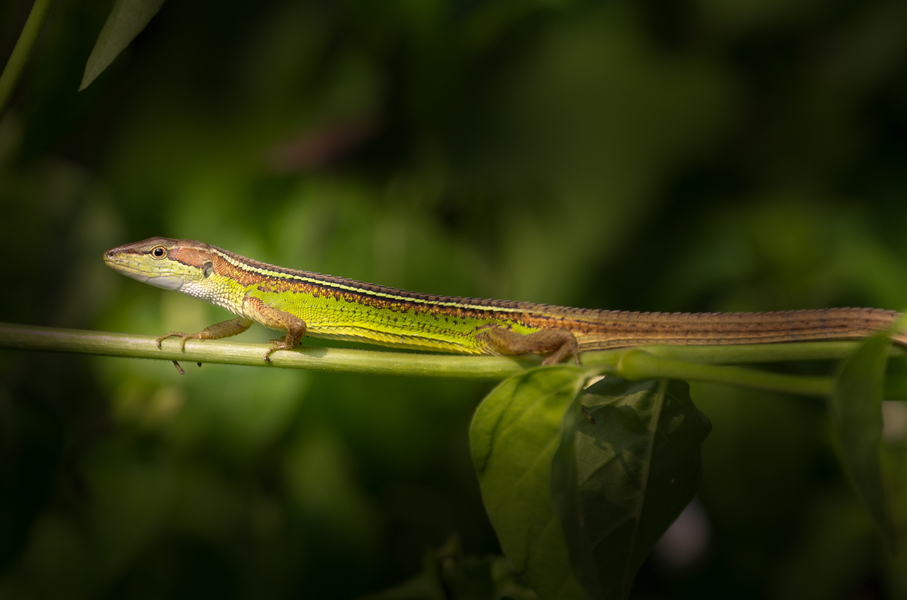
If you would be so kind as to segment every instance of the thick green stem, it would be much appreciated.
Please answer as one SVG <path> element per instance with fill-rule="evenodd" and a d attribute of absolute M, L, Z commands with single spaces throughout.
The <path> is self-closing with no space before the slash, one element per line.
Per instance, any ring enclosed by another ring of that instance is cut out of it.
<path fill-rule="evenodd" d="M 196 362 L 230 364 L 261 367 L 296 368 L 321 371 L 426 377 L 486 379 L 501 379 L 539 364 L 537 359 L 520 357 L 477 357 L 381 351 L 356 350 L 302 346 L 290 352 L 277 352 L 271 356 L 271 363 L 264 363 L 263 356 L 269 345 L 218 340 L 188 340 L 184 352 L 180 351 L 178 339 L 164 340 L 161 349 L 156 346 L 155 337 L 139 335 L 42 327 L 0 323 L 0 348 L 78 353 L 110 356 L 169 360 L 190 363 Z"/>
<path fill-rule="evenodd" d="M 829 396 L 834 389 L 834 379 L 827 377 L 796 376 L 762 371 L 732 366 L 720 366 L 690 362 L 656 356 L 642 350 L 633 350 L 626 353 L 615 367 L 615 374 L 629 380 L 641 380 L 657 378 L 668 378 L 729 384 L 785 393 L 814 396 Z"/>
<path fill-rule="evenodd" d="M 185 352 L 180 351 L 178 339 L 165 340 L 161 349 L 157 348 L 154 337 L 138 335 L 53 328 L 0 323 L 0 348 L 63 352 L 176 361 L 230 364 L 274 368 L 296 368 L 321 371 L 419 377 L 460 378 L 498 380 L 539 365 L 539 357 L 462 356 L 405 352 L 357 350 L 301 346 L 292 352 L 277 352 L 271 356 L 271 363 L 265 363 L 262 358 L 268 345 L 215 340 L 188 340 Z M 720 358 L 701 347 L 681 346 L 651 346 L 582 354 L 585 368 L 600 366 L 602 371 L 630 379 L 670 378 L 694 381 L 708 381 L 802 395 L 823 396 L 830 394 L 833 382 L 830 378 L 786 375 L 740 367 L 714 365 Z M 847 356 L 855 346 L 847 342 L 804 343 L 799 351 L 793 352 L 790 347 L 799 344 L 763 345 L 754 354 L 752 346 L 722 346 L 720 357 L 725 364 L 790 360 L 839 358 Z M 907 383 L 894 378 L 887 388 L 889 398 L 907 398 Z"/>
<path fill-rule="evenodd" d="M 10 97 L 21 75 L 25 65 L 42 27 L 52 0 L 36 0 L 33 5 L 22 31 L 3 71 L 0 75 L 0 115 L 2 115 Z"/>
<path fill-rule="evenodd" d="M 774 363 L 811 360 L 838 360 L 846 358 L 853 354 L 862 343 L 858 341 L 818 341 L 811 342 L 735 345 L 695 346 L 679 346 L 663 345 L 642 347 L 651 354 L 662 357 L 709 364 L 735 364 Z M 893 357 L 907 357 L 904 347 L 894 346 L 889 354 Z M 596 353 L 586 353 L 587 358 Z"/>

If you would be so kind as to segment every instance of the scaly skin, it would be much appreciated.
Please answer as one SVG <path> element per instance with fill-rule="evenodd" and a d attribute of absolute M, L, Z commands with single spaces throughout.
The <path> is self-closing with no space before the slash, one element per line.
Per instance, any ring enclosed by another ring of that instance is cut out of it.
<path fill-rule="evenodd" d="M 890 327 L 900 315 L 893 311 L 868 308 L 841 308 L 753 313 L 650 313 L 581 309 L 531 303 L 428 295 L 265 264 L 201 242 L 157 237 L 107 250 L 104 263 L 123 274 L 158 287 L 175 290 L 224 308 L 238 317 L 193 334 L 174 332 L 157 339 L 180 337 L 183 348 L 187 339 L 216 339 L 241 333 L 254 322 L 288 333 L 263 356 L 266 363 L 273 352 L 295 348 L 304 335 L 365 342 L 394 347 L 467 354 L 542 354 L 545 364 L 553 364 L 584 351 L 654 344 L 691 345 L 722 345 L 859 339 Z M 892 335 L 895 342 L 907 345 L 907 332 Z"/>

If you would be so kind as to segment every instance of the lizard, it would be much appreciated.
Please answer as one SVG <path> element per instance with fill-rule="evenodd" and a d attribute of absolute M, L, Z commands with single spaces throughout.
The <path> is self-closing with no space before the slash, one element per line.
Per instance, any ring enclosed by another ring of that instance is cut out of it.
<path fill-rule="evenodd" d="M 585 309 L 533 303 L 424 294 L 327 275 L 266 264 L 199 241 L 155 237 L 106 250 L 104 262 L 122 274 L 160 288 L 174 290 L 220 307 L 237 316 L 195 333 L 171 332 L 156 338 L 158 349 L 165 338 L 177 337 L 184 352 L 187 339 L 212 340 L 238 335 L 255 323 L 286 333 L 280 340 L 273 340 L 262 360 L 268 363 L 273 352 L 296 349 L 304 336 L 349 340 L 399 348 L 479 355 L 541 354 L 543 365 L 557 364 L 570 357 L 579 365 L 581 352 L 654 344 L 685 345 L 763 344 L 802 341 L 856 340 L 890 328 L 901 315 L 895 311 L 872 308 L 831 308 L 759 312 L 672 313 Z M 892 341 L 907 346 L 907 332 L 891 333 Z"/>

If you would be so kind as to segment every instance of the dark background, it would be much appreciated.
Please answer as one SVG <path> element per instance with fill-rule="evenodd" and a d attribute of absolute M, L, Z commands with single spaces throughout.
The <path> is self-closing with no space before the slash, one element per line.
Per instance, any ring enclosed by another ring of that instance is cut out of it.
<path fill-rule="evenodd" d="M 907 3 L 892 1 L 679 1 L 466 0 L 225 2 L 168 2 L 134 43 L 85 92 L 75 92 L 110 2 L 56 2 L 11 106 L 0 120 L 0 318 L 11 322 L 152 334 L 201 328 L 227 315 L 196 301 L 122 278 L 100 262 L 104 249 L 154 235 L 200 239 L 260 260 L 426 292 L 636 310 L 771 310 L 846 305 L 907 307 Z M 1 351 L 0 356 L 0 597 L 13 598 L 347 598 L 384 589 L 418 573 L 424 553 L 458 533 L 465 553 L 480 556 L 500 552 L 481 503 L 466 444 L 469 419 L 490 384 L 337 375 L 206 365 L 181 376 L 166 362 Z M 634 598 L 907 598 L 907 557 L 887 557 L 835 461 L 823 402 L 700 385 L 692 396 L 714 425 L 704 448 L 704 479 L 690 531 L 677 548 L 664 543 L 640 573 Z M 907 415 L 900 404 L 886 407 L 886 458 L 901 546 L 907 541 Z M 8 57 L 31 3 L 0 2 L 0 56 Z M 272 334 L 255 326 L 240 339 L 264 341 Z M 828 373 L 833 365 L 784 367 Z M 704 538 L 704 550 L 682 543 Z"/>

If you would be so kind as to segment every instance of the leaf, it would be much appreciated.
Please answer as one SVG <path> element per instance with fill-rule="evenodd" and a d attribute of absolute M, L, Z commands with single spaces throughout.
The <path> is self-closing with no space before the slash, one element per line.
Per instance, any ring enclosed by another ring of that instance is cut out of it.
<path fill-rule="evenodd" d="M 585 534 L 591 543 L 592 562 L 605 598 L 627 598 L 636 573 L 656 542 L 694 496 L 701 480 L 701 445 L 712 429 L 708 418 L 697 410 L 690 397 L 688 384 L 680 381 L 653 381 L 631 382 L 608 376 L 588 389 L 582 399 L 583 407 L 595 418 L 595 423 L 580 421 L 575 446 L 578 483 Z M 590 562 L 587 557 L 574 562 L 581 569 Z"/>
<path fill-rule="evenodd" d="M 582 404 L 595 420 L 594 424 L 581 418 L 576 396 L 586 374 L 575 369 L 562 367 L 530 371 L 506 380 L 485 399 L 475 415 L 471 431 L 472 449 L 486 507 L 503 549 L 541 598 L 627 598 L 637 571 L 656 541 L 694 496 L 701 477 L 700 448 L 712 425 L 694 406 L 686 383 L 661 381 L 629 382 L 609 376 L 582 394 Z"/>
<path fill-rule="evenodd" d="M 572 569 L 570 554 L 560 521 L 552 502 L 552 460 L 561 443 L 564 418 L 569 411 L 578 416 L 580 412 L 576 401 L 587 373 L 574 367 L 559 366 L 531 370 L 506 379 L 486 397 L 478 408 L 470 429 L 471 449 L 486 509 L 505 553 L 541 599 L 579 599 L 588 597 Z"/>
<path fill-rule="evenodd" d="M 163 5 L 164 0 L 116 0 L 110 14 L 101 31 L 94 47 L 88 59 L 79 91 L 84 90 L 96 79 L 146 26 Z"/>
<path fill-rule="evenodd" d="M 853 355 L 844 362 L 838 375 L 830 404 L 834 434 L 841 453 L 844 469 L 871 516 L 889 550 L 894 550 L 895 537 L 881 465 L 882 409 L 883 390 L 885 370 L 891 342 L 887 334 L 883 333 L 868 338 Z"/>
<path fill-rule="evenodd" d="M 574 574 L 591 598 L 606 598 L 599 577 L 599 571 L 595 563 L 585 525 L 585 517 L 582 504 L 580 488 L 578 484 L 576 443 L 579 424 L 582 418 L 581 403 L 574 401 L 564 415 L 561 433 L 551 466 L 551 499 L 561 524 Z"/>
<path fill-rule="evenodd" d="M 423 558 L 423 567 L 420 573 L 407 581 L 380 592 L 362 596 L 359 600 L 466 600 L 508 598 L 512 600 L 537 600 L 536 594 L 518 579 L 511 562 L 505 556 L 474 557 L 462 555 L 458 536 L 453 536 L 440 549 L 427 551 Z"/>

